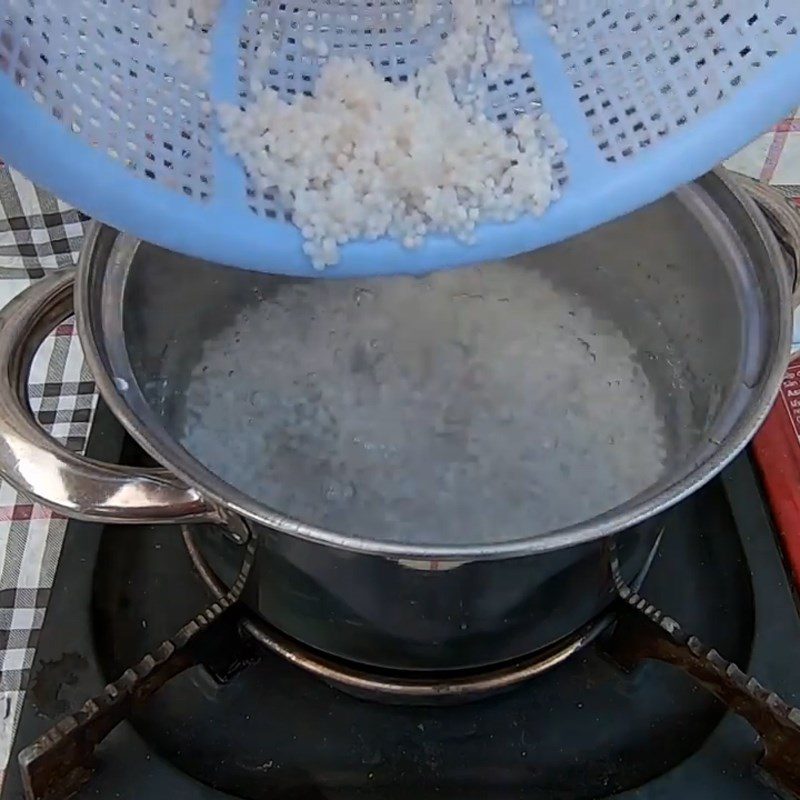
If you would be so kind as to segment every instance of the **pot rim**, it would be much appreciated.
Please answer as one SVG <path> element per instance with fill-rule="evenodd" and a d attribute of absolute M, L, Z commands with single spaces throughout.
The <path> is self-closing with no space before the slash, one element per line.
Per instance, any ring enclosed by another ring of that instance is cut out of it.
<path fill-rule="evenodd" d="M 766 417 L 779 390 L 788 361 L 791 338 L 791 295 L 787 270 L 779 268 L 774 269 L 778 316 L 772 323 L 774 333 L 752 395 L 721 444 L 706 458 L 686 470 L 679 479 L 665 486 L 657 484 L 653 488 L 598 516 L 562 528 L 509 542 L 455 546 L 412 544 L 350 536 L 303 522 L 271 509 L 223 480 L 186 452 L 183 447 L 163 430 L 150 427 L 121 396 L 94 333 L 91 286 L 102 280 L 108 258 L 96 259 L 95 253 L 101 233 L 107 228 L 100 223 L 92 222 L 87 231 L 79 259 L 75 293 L 75 310 L 80 341 L 102 398 L 128 432 L 146 452 L 190 486 L 194 487 L 213 503 L 270 529 L 313 542 L 357 553 L 412 560 L 482 560 L 515 557 L 565 548 L 605 537 L 636 525 L 668 509 L 708 482 L 742 451 Z M 740 203 L 769 262 L 776 265 L 782 264 L 783 256 L 773 231 L 753 200 L 729 177 L 718 170 L 703 177 L 697 183 L 716 180 Z M 131 258 L 139 242 L 131 239 Z"/>

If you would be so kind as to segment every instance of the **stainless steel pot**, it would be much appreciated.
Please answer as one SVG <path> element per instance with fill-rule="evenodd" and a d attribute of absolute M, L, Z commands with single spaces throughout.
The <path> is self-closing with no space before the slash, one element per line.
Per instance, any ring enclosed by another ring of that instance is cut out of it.
<path fill-rule="evenodd" d="M 410 279 L 298 281 L 237 271 L 171 254 L 99 225 L 90 226 L 77 272 L 57 273 L 30 288 L 0 314 L 0 473 L 22 491 L 70 517 L 117 522 L 205 522 L 195 533 L 205 557 L 222 578 L 232 578 L 241 558 L 239 545 L 253 535 L 259 538 L 257 611 L 281 631 L 326 653 L 367 664 L 404 669 L 470 668 L 505 661 L 563 641 L 601 615 L 613 596 L 609 559 L 617 554 L 628 582 L 647 568 L 660 530 L 659 514 L 710 479 L 748 442 L 774 400 L 788 357 L 791 311 L 787 263 L 762 213 L 728 176 L 713 173 L 649 208 L 557 247 L 498 264 Z M 24 389 L 30 361 L 43 336 L 72 310 L 73 291 L 82 343 L 102 396 L 131 434 L 166 469 L 138 470 L 96 463 L 60 448 L 34 423 Z"/>

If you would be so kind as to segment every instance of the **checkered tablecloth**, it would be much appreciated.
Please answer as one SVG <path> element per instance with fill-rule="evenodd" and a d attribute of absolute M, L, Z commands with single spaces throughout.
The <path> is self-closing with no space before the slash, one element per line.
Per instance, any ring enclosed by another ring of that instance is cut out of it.
<path fill-rule="evenodd" d="M 760 137 L 726 163 L 729 168 L 744 173 L 781 188 L 786 195 L 796 200 L 800 197 L 800 109 L 795 115 L 784 120 L 769 132 Z"/>
<path fill-rule="evenodd" d="M 0 780 L 10 751 L 17 718 L 44 615 L 67 521 L 16 494 L 9 486 L 0 482 Z M 81 242 L 84 219 L 78 212 L 30 184 L 22 176 L 0 165 L 0 306 L 47 272 L 75 262 Z M 48 338 L 34 361 L 30 388 L 33 408 L 40 423 L 75 451 L 84 449 L 96 400 L 92 379 L 86 368 L 71 320 L 62 325 Z M 800 113 L 782 122 L 728 162 L 728 167 L 779 186 L 789 198 L 800 199 Z M 796 340 L 800 345 L 800 324 L 796 324 Z"/>
<path fill-rule="evenodd" d="M 49 596 L 67 521 L 17 494 L 11 487 L 0 481 L 0 771 L 6 765 L 22 699 Z M 0 166 L 0 305 L 5 305 L 10 299 L 52 270 L 74 263 L 82 241 L 84 218 L 77 211 L 30 184 L 20 174 Z M 71 319 L 58 327 L 42 346 L 34 360 L 30 383 L 31 404 L 37 419 L 52 435 L 74 450 L 84 449 L 96 400 L 93 381 L 85 365 Z"/>

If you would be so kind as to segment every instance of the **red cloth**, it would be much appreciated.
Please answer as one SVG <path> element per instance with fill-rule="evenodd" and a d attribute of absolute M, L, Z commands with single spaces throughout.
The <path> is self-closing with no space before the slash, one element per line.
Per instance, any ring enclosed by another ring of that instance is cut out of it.
<path fill-rule="evenodd" d="M 778 397 L 764 424 L 753 440 L 752 448 L 770 505 L 775 523 L 783 543 L 785 553 L 794 576 L 795 584 L 800 590 L 800 357 L 796 357 L 789 366 Z"/>

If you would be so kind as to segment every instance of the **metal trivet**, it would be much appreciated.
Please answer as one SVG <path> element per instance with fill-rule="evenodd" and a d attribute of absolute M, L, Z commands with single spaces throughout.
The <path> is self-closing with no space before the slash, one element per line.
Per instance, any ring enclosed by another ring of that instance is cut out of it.
<path fill-rule="evenodd" d="M 259 655 L 247 644 L 254 640 L 331 683 L 367 693 L 388 691 L 393 698 L 420 699 L 433 698 L 444 692 L 461 700 L 478 691 L 493 691 L 513 685 L 561 661 L 580 648 L 584 632 L 556 652 L 480 674 L 435 680 L 372 673 L 325 658 L 254 621 L 241 600 L 248 594 L 248 580 L 258 551 L 252 537 L 233 587 L 227 591 L 202 558 L 196 561 L 197 570 L 218 597 L 172 638 L 163 643 L 75 714 L 66 717 L 18 755 L 27 800 L 65 800 L 89 780 L 93 772 L 95 749 L 116 726 L 172 678 L 192 666 L 203 665 L 217 682 L 225 682 Z M 758 734 L 764 749 L 759 765 L 768 782 L 786 797 L 800 798 L 800 712 L 691 635 L 625 584 L 617 575 L 618 597 L 613 608 L 616 624 L 603 647 L 611 659 L 626 671 L 651 658 L 678 667 L 749 723 Z M 187 545 L 194 561 L 198 554 L 189 534 Z"/>

